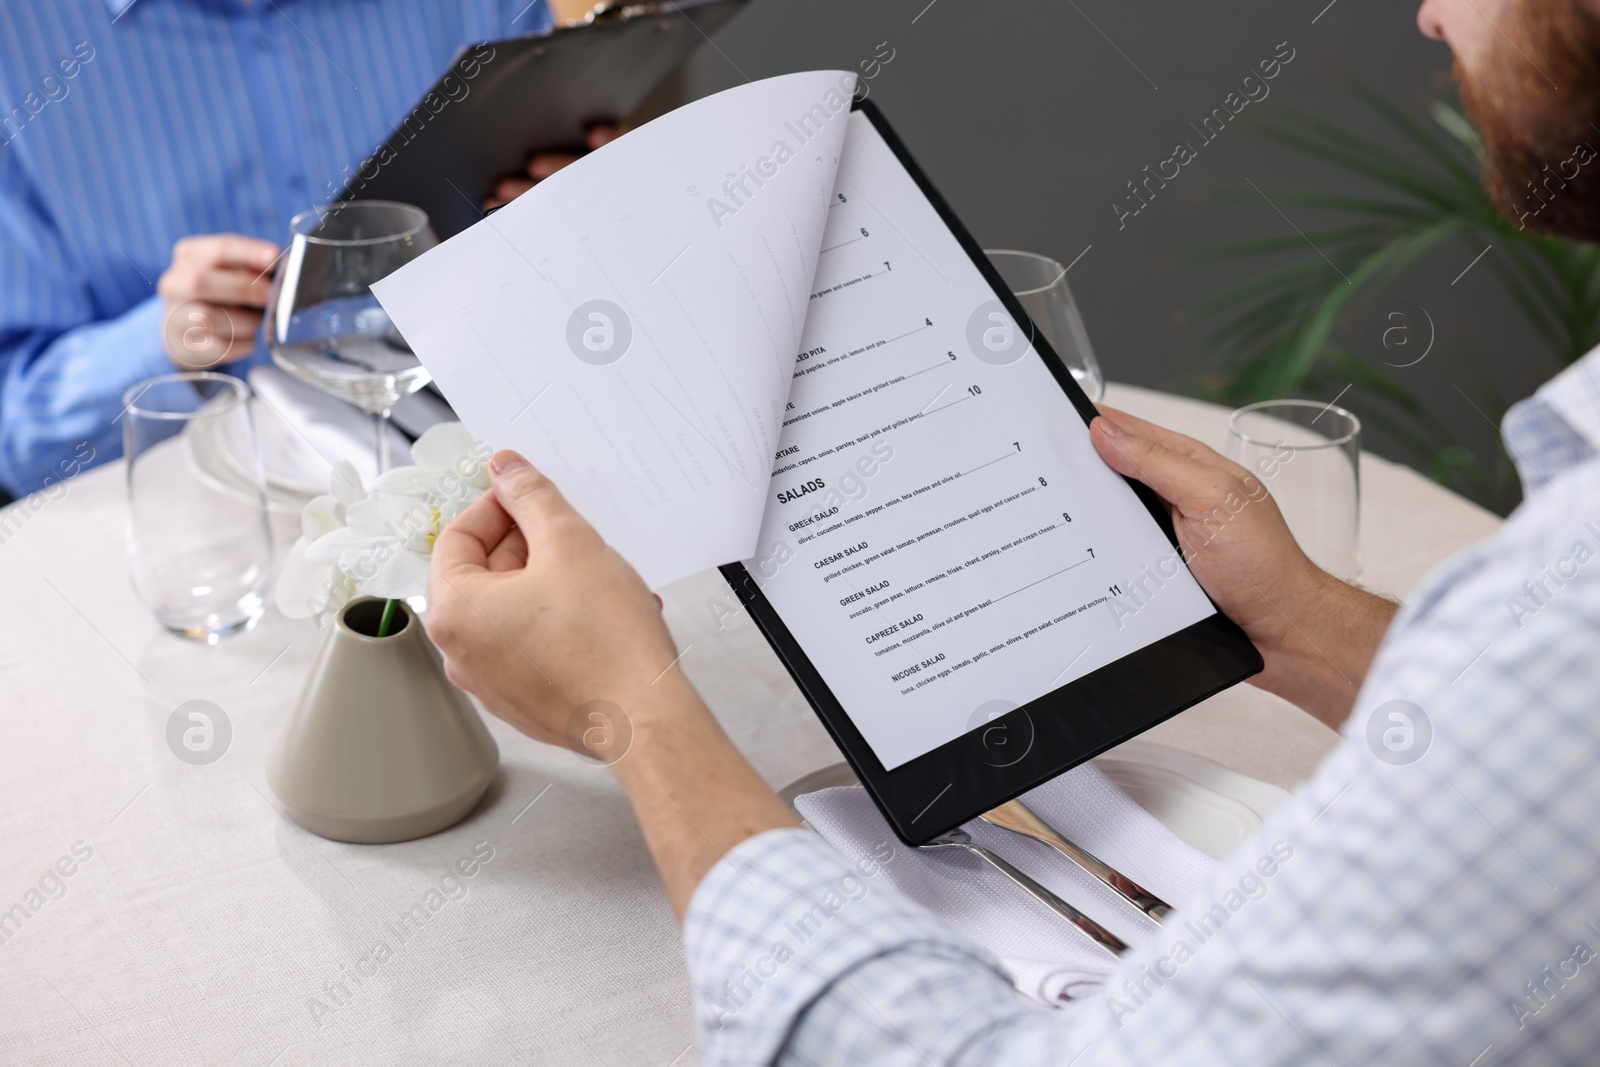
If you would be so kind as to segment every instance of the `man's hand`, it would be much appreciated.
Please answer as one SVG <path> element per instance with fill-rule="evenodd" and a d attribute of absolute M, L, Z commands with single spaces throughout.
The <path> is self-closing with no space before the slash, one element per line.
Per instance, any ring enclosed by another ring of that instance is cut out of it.
<path fill-rule="evenodd" d="M 514 453 L 501 452 L 491 460 L 493 489 L 447 525 L 436 542 L 430 573 L 427 629 L 446 657 L 447 672 L 454 683 L 479 696 L 493 713 L 536 740 L 565 745 L 569 716 L 583 703 L 601 698 L 628 709 L 678 655 L 655 598 L 635 572 L 571 506 L 553 484 Z"/>
<path fill-rule="evenodd" d="M 450 680 L 478 696 L 489 711 L 535 739 L 561 745 L 609 762 L 629 797 L 667 892 L 681 920 L 700 881 L 725 852 L 752 835 L 799 822 L 726 736 L 677 665 L 679 657 L 656 600 L 636 573 L 569 504 L 551 482 L 514 452 L 499 452 L 489 462 L 492 490 L 447 525 L 436 541 L 430 572 L 427 630 L 444 654 Z M 587 750 L 585 705 L 600 699 L 613 706 L 609 733 L 626 732 L 627 741 L 603 751 Z"/>
<path fill-rule="evenodd" d="M 1193 439 L 1104 406 L 1091 426 L 1091 439 L 1103 459 L 1117 472 L 1145 483 L 1167 502 L 1185 560 L 1200 584 L 1228 617 L 1241 626 L 1265 659 L 1265 670 L 1251 682 L 1293 702 L 1336 730 L 1346 717 L 1397 605 L 1339 581 L 1316 567 L 1299 547 L 1260 477 Z"/>
<path fill-rule="evenodd" d="M 580 155 L 561 152 L 538 152 L 529 159 L 525 169 L 525 176 L 514 176 L 501 179 L 484 205 L 485 210 L 503 206 L 529 190 L 538 182 L 576 161 Z M 613 124 L 595 124 L 587 130 L 585 140 L 587 149 L 591 151 L 599 148 L 627 132 L 625 127 Z"/>
<path fill-rule="evenodd" d="M 273 281 L 269 273 L 281 251 L 271 242 L 234 234 L 186 237 L 174 246 L 172 263 L 158 280 L 157 289 L 168 305 L 163 321 L 163 340 L 170 360 L 182 370 L 204 370 L 243 358 L 252 352 Z"/>

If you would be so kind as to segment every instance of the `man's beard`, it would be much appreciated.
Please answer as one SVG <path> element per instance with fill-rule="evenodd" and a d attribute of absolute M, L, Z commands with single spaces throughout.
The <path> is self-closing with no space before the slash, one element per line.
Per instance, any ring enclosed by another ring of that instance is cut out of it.
<path fill-rule="evenodd" d="M 1504 24 L 1505 38 L 1497 34 L 1481 70 L 1469 73 L 1457 59 L 1455 73 L 1467 111 L 1485 144 L 1487 190 L 1496 208 L 1514 224 L 1539 234 L 1600 242 L 1600 22 L 1584 0 L 1521 0 Z"/>

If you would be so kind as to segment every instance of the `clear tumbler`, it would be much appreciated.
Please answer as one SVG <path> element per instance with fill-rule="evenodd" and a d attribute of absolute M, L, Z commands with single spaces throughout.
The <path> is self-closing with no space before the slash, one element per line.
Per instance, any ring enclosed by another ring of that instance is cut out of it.
<path fill-rule="evenodd" d="M 1236 410 L 1229 416 L 1229 456 L 1258 476 L 1276 501 L 1298 543 L 1315 564 L 1339 578 L 1358 583 L 1362 572 L 1359 545 L 1360 487 L 1360 422 L 1353 413 L 1331 404 L 1307 400 L 1282 400 L 1257 403 Z"/>
<path fill-rule="evenodd" d="M 126 393 L 123 420 L 128 508 L 126 529 L 130 576 L 136 593 L 163 626 L 176 634 L 214 644 L 223 636 L 249 628 L 263 614 L 274 556 L 261 461 L 249 402 L 250 388 L 238 378 L 215 372 L 187 372 L 160 376 L 136 385 Z"/>

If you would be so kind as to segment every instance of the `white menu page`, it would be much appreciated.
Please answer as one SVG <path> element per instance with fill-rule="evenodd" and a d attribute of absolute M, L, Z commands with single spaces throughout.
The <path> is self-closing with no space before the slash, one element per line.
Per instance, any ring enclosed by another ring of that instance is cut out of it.
<path fill-rule="evenodd" d="M 541 182 L 534 189 L 373 286 L 373 290 L 471 433 L 496 448 L 515 448 L 533 460 L 653 587 L 752 553 L 844 133 L 853 83 L 850 74 L 825 71 L 764 80 L 706 98 L 640 127 Z"/>
<path fill-rule="evenodd" d="M 854 113 L 850 125 L 818 263 L 757 554 L 746 566 L 888 770 L 968 732 L 979 709 L 1021 705 L 1212 614 L 1214 609 L 1187 571 L 1169 561 L 1170 576 L 1137 612 L 1111 611 L 1111 598 L 1174 551 L 1133 491 L 1094 453 L 1084 421 L 996 299 L 988 284 L 864 114 Z"/>
<path fill-rule="evenodd" d="M 379 296 L 471 430 L 492 445 L 526 451 L 652 584 L 740 558 L 885 767 L 893 769 L 961 735 L 997 711 L 1021 705 L 1213 614 L 1213 608 L 1134 493 L 1093 451 L 1086 425 L 965 252 L 865 115 L 827 107 L 843 76 L 827 72 L 762 81 L 686 106 L 600 150 L 498 213 L 381 283 Z M 566 327 L 595 298 L 623 310 L 632 344 L 614 363 L 583 360 Z M 784 164 L 773 163 L 779 141 L 793 149 Z"/>

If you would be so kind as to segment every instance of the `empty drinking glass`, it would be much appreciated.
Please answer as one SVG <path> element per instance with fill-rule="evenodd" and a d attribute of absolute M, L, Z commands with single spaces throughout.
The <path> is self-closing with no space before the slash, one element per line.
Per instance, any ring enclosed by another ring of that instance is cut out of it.
<path fill-rule="evenodd" d="M 1359 545 L 1360 457 L 1360 422 L 1353 413 L 1330 404 L 1305 399 L 1260 402 L 1235 410 L 1229 417 L 1228 456 L 1258 476 L 1276 501 L 1299 545 L 1316 565 L 1336 576 L 1357 583 L 1362 572 Z"/>
<path fill-rule="evenodd" d="M 427 385 L 431 378 L 370 290 L 370 286 L 439 243 L 424 211 L 409 204 L 375 200 L 338 203 L 302 213 L 292 220 L 289 242 L 266 308 L 266 340 L 275 362 L 284 370 L 367 411 L 373 422 L 377 470 L 384 471 L 390 466 L 388 422 L 392 405 Z"/>
<path fill-rule="evenodd" d="M 214 644 L 223 636 L 249 628 L 263 613 L 273 554 L 262 467 L 249 405 L 250 388 L 237 378 L 215 372 L 186 372 L 157 377 L 133 387 L 125 395 L 123 421 L 128 499 L 127 542 L 131 579 L 138 596 L 168 631 Z"/>
<path fill-rule="evenodd" d="M 1009 250 L 986 250 L 985 254 L 1063 363 L 1091 401 L 1098 401 L 1104 394 L 1104 379 L 1095 357 L 1080 313 L 1065 279 L 1067 268 L 1052 258 L 1033 253 Z"/>

